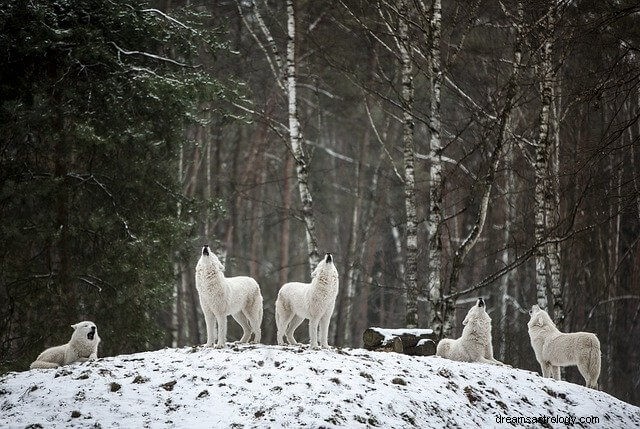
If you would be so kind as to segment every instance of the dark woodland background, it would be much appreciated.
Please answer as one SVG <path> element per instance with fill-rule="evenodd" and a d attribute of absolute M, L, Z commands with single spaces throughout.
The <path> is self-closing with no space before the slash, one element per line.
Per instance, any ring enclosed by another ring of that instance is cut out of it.
<path fill-rule="evenodd" d="M 308 281 L 314 256 L 305 232 L 313 220 L 318 252 L 333 251 L 342 282 L 330 335 L 330 344 L 358 348 L 367 326 L 397 327 L 438 325 L 446 335 L 458 336 L 461 319 L 478 296 L 485 296 L 492 320 L 495 357 L 515 367 L 539 371 L 527 333 L 528 307 L 544 298 L 564 331 L 595 331 L 602 344 L 601 389 L 629 402 L 640 405 L 640 152 L 640 8 L 635 1 L 446 1 L 434 0 L 295 1 L 295 38 L 287 38 L 288 1 L 153 1 L 147 4 L 117 0 L 40 1 L 2 0 L 0 4 L 0 209 L 0 370 L 24 370 L 43 348 L 68 341 L 71 323 L 86 319 L 96 321 L 102 338 L 100 356 L 204 343 L 206 335 L 194 283 L 194 270 L 202 244 L 208 243 L 226 263 L 227 275 L 251 275 L 259 281 L 264 298 L 263 342 L 275 343 L 274 303 L 279 286 L 287 281 Z M 284 59 L 290 41 L 295 41 L 297 119 L 301 125 L 300 152 L 290 128 L 290 87 Z M 568 368 L 566 379 L 584 384 L 575 368 Z M 301 183 L 307 183 L 313 201 L 301 199 Z M 239 338 L 238 325 L 230 323 L 230 340 Z"/>

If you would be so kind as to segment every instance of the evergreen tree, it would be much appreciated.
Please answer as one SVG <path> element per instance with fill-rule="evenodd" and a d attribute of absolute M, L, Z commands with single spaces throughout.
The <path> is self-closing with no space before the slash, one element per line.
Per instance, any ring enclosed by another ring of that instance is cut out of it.
<path fill-rule="evenodd" d="M 103 342 L 99 353 L 109 355 L 165 344 L 157 322 L 168 304 L 173 278 L 171 256 L 187 243 L 193 226 L 177 218 L 178 205 L 184 213 L 198 208 L 182 197 L 177 170 L 178 151 L 184 142 L 185 126 L 199 117 L 201 101 L 225 98 L 226 90 L 194 62 L 199 51 L 219 51 L 213 32 L 206 30 L 206 18 L 186 9 L 171 17 L 140 2 L 89 0 L 27 2 L 20 0 L 5 0 L 0 3 L 0 53 L 4 60 L 0 70 L 0 244 L 0 360 L 4 368 L 24 368 L 43 347 L 66 341 L 71 333 L 70 324 L 87 318 L 97 323 Z"/>

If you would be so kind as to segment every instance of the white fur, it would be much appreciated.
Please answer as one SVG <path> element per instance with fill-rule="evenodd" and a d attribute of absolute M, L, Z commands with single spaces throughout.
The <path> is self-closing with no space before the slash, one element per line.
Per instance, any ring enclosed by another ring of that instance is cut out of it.
<path fill-rule="evenodd" d="M 207 331 L 207 346 L 213 346 L 215 341 L 215 348 L 222 348 L 226 346 L 227 324 L 227 316 L 231 315 L 241 326 L 243 330 L 243 335 L 239 342 L 246 344 L 254 334 L 253 342 L 261 342 L 261 326 L 263 315 L 263 300 L 258 283 L 253 278 L 244 276 L 225 278 L 224 273 L 224 267 L 215 255 L 207 247 L 208 255 L 204 251 L 196 266 L 196 287 L 198 291 L 202 310 L 204 315 Z M 215 329 L 217 321 L 217 343 Z"/>
<path fill-rule="evenodd" d="M 293 345 L 298 344 L 294 337 L 294 331 L 305 319 L 309 319 L 309 330 L 310 344 L 312 348 L 318 348 L 318 332 L 320 345 L 324 348 L 328 348 L 328 328 L 338 292 L 339 280 L 337 271 L 331 257 L 328 253 L 313 271 L 311 283 L 290 282 L 283 285 L 279 291 L 275 306 L 278 341 L 278 345 L 283 345 L 285 335 L 288 342 Z"/>
<path fill-rule="evenodd" d="M 491 330 L 491 318 L 486 312 L 483 301 L 479 299 L 475 306 L 470 309 L 463 322 L 464 327 L 461 338 L 455 340 L 451 339 L 443 339 L 437 344 L 436 355 L 438 356 L 457 361 L 487 363 L 499 365 L 503 365 L 503 363 L 493 358 L 493 354 Z"/>
<path fill-rule="evenodd" d="M 535 353 L 536 358 L 541 367 L 543 377 L 551 377 L 557 380 L 561 380 L 560 367 L 577 365 L 579 371 L 584 378 L 587 387 L 598 389 L 598 380 L 601 368 L 601 362 L 600 343 L 595 334 L 586 332 L 566 333 L 560 332 L 549 316 L 547 312 L 534 305 L 530 312 L 531 318 L 527 325 L 532 347 Z"/>
<path fill-rule="evenodd" d="M 98 345 L 101 340 L 97 332 L 97 327 L 93 322 L 87 321 L 83 321 L 71 326 L 74 330 L 70 340 L 67 344 L 62 345 L 49 348 L 42 352 L 30 366 L 31 369 L 40 368 L 55 368 L 75 362 L 82 362 L 97 359 L 97 351 Z M 88 334 L 92 331 L 92 327 L 94 331 L 93 339 L 89 339 Z"/>

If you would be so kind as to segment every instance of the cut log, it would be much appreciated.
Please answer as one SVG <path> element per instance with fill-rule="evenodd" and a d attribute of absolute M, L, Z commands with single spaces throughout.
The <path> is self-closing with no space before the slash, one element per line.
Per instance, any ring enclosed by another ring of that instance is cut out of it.
<path fill-rule="evenodd" d="M 393 349 L 395 352 L 413 356 L 430 356 L 435 354 L 436 350 L 436 343 L 430 339 L 419 339 L 412 335 L 402 335 L 404 336 L 395 337 L 393 341 Z"/>
<path fill-rule="evenodd" d="M 427 356 L 435 354 L 436 337 L 432 330 L 428 329 L 396 329 L 368 328 L 363 334 L 363 340 L 365 349 L 369 350 L 388 351 L 393 351 L 410 355 Z"/>

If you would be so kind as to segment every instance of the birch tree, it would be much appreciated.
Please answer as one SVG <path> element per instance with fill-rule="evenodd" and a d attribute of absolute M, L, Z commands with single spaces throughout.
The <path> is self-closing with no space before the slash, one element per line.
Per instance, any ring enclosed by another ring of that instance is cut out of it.
<path fill-rule="evenodd" d="M 443 209 L 443 191 L 444 186 L 442 174 L 443 168 L 441 134 L 441 89 L 443 76 L 440 52 L 441 26 L 441 0 L 434 0 L 430 18 L 430 40 L 429 53 L 430 87 L 430 157 L 429 180 L 430 192 L 429 209 L 426 226 L 429 241 L 428 256 L 428 271 L 427 288 L 431 309 L 430 325 L 435 332 L 442 332 L 442 325 L 444 321 L 442 299 L 444 292 L 443 285 L 441 281 L 442 265 L 442 249 L 441 228 L 444 216 Z M 427 9 L 421 1 L 422 11 L 426 14 Z"/>
<path fill-rule="evenodd" d="M 406 312 L 405 323 L 407 327 L 417 327 L 418 323 L 417 300 L 419 292 L 418 288 L 417 271 L 418 243 L 415 167 L 413 101 L 414 97 L 413 76 L 413 66 L 411 58 L 408 19 L 409 10 L 407 1 L 403 0 L 398 2 L 399 25 L 399 32 L 397 42 L 400 55 L 401 69 L 402 102 L 403 110 L 403 129 L 402 133 L 404 168 L 404 197 L 406 218 L 405 235 L 405 253 L 404 294 L 406 305 Z"/>
<path fill-rule="evenodd" d="M 535 147 L 535 163 L 534 167 L 535 181 L 535 202 L 534 213 L 535 227 L 534 234 L 535 242 L 539 244 L 535 254 L 536 278 L 536 296 L 538 305 L 544 309 L 548 308 L 548 297 L 550 292 L 553 299 L 553 310 L 552 314 L 556 324 L 560 325 L 564 316 L 560 278 L 560 255 L 559 240 L 548 240 L 553 231 L 556 208 L 559 202 L 558 191 L 555 185 L 557 170 L 554 166 L 554 159 L 557 159 L 557 148 L 551 133 L 553 129 L 558 129 L 557 115 L 552 115 L 554 75 L 553 68 L 553 33 L 555 29 L 555 21 L 556 7 L 553 2 L 549 2 L 543 21 L 543 37 L 539 68 L 541 104 L 540 104 L 538 137 Z"/>

